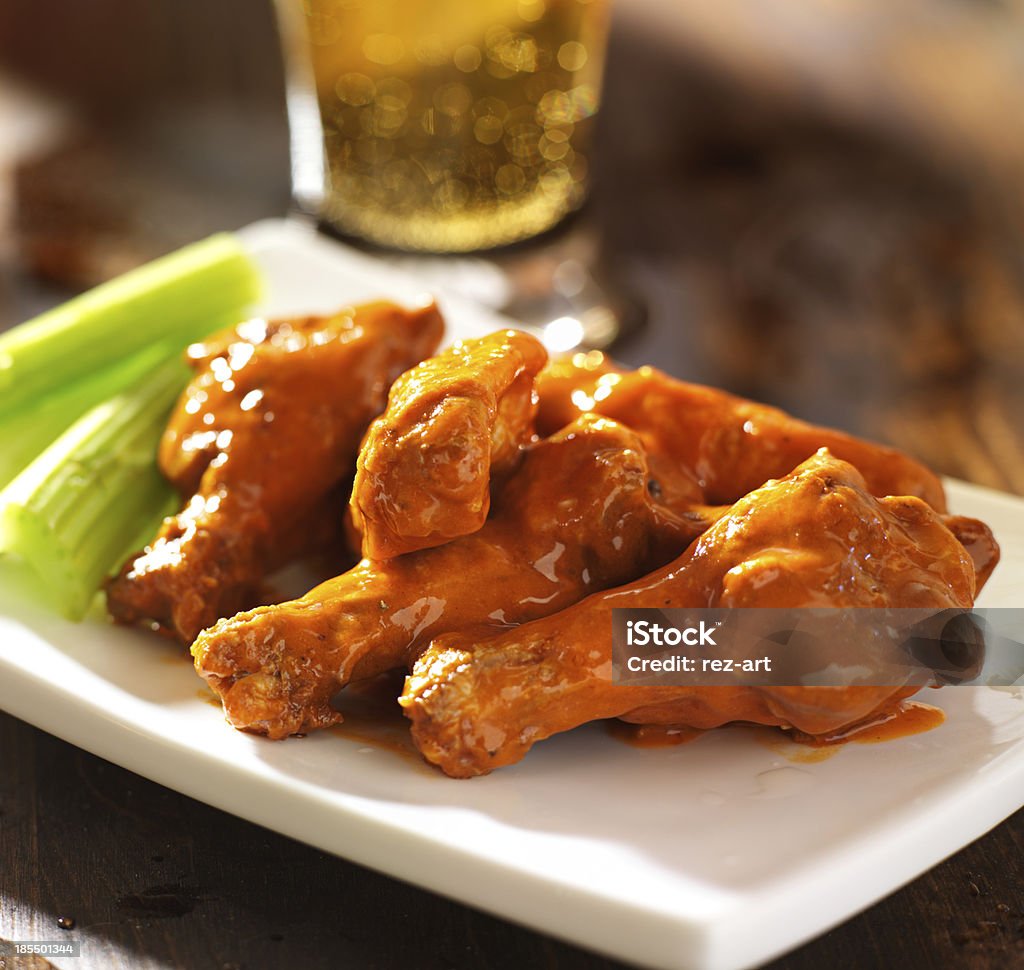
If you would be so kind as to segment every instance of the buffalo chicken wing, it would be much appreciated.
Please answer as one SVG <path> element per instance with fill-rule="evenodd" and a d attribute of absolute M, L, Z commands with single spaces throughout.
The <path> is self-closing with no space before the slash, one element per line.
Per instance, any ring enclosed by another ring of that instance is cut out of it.
<path fill-rule="evenodd" d="M 435 350 L 444 326 L 435 305 L 409 311 L 389 303 L 375 303 L 329 316 L 270 321 L 252 320 L 190 348 L 189 357 L 197 373 L 178 402 L 160 446 L 158 464 L 186 501 L 181 512 L 165 520 L 153 542 L 127 562 L 107 588 L 108 609 L 115 620 L 126 623 L 153 622 L 189 644 L 200 630 L 252 603 L 264 575 L 329 535 L 340 535 L 344 512 L 344 487 L 351 478 L 359 443 L 370 421 L 383 409 L 388 387 L 399 374 Z"/>
<path fill-rule="evenodd" d="M 594 352 L 557 361 L 539 375 L 537 386 L 539 398 L 538 431 L 545 435 L 581 413 L 592 412 L 616 419 L 639 432 L 649 452 L 674 465 L 677 473 L 685 473 L 705 503 L 732 503 L 771 478 L 783 476 L 822 447 L 856 466 L 875 496 L 907 495 L 920 497 L 938 511 L 946 511 L 944 492 L 938 476 L 898 451 L 830 429 L 808 424 L 772 407 L 746 400 L 714 388 L 682 382 L 648 366 L 624 373 L 602 354 Z M 657 475 L 659 463 L 652 459 Z"/>
<path fill-rule="evenodd" d="M 491 478 L 500 479 L 514 468 L 524 447 L 534 439 L 534 378 L 548 358 L 542 345 L 533 336 L 509 329 L 475 340 L 461 341 L 445 352 L 422 363 L 399 378 L 391 388 L 387 409 L 371 426 L 360 451 L 351 504 L 355 527 L 361 530 L 363 554 L 371 559 L 384 559 L 410 551 L 435 546 L 480 529 L 489 510 Z"/>
<path fill-rule="evenodd" d="M 784 479 L 769 482 L 742 498 L 675 562 L 627 586 L 595 594 L 559 613 L 489 637 L 477 632 L 452 633 L 435 639 L 416 663 L 400 701 L 412 723 L 413 739 L 425 757 L 452 776 L 467 777 L 518 761 L 535 742 L 593 719 L 616 717 L 642 724 L 659 723 L 709 728 L 736 720 L 795 728 L 808 734 L 821 734 L 863 720 L 914 692 L 918 688 L 858 687 L 708 687 L 619 685 L 611 680 L 611 612 L 612 608 L 797 607 L 970 607 L 977 589 L 972 557 L 931 507 L 915 497 L 873 498 L 856 468 L 821 451 Z"/>

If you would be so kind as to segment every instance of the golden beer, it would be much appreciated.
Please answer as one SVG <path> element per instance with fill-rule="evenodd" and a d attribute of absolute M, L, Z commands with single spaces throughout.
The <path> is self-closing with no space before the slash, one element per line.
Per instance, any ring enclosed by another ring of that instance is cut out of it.
<path fill-rule="evenodd" d="M 598 102 L 608 12 L 605 0 L 304 0 L 306 32 L 321 122 L 327 182 L 320 213 L 341 230 L 387 246 L 440 252 L 476 250 L 521 240 L 551 227 L 583 201 L 587 176 L 590 130 Z"/>

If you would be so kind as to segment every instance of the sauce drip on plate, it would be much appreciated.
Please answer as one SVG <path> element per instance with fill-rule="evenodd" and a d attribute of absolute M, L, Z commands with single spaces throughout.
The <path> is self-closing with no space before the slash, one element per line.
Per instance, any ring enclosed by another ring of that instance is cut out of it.
<path fill-rule="evenodd" d="M 872 721 L 853 726 L 839 733 L 817 737 L 798 732 L 750 725 L 737 725 L 753 734 L 757 741 L 794 763 L 809 764 L 826 760 L 838 752 L 846 743 L 870 744 L 893 740 L 933 730 L 944 722 L 946 714 L 940 709 L 922 702 L 904 701 L 895 709 L 882 714 Z M 692 742 L 707 732 L 685 726 L 667 725 L 637 725 L 611 719 L 606 725 L 611 736 L 634 747 L 645 748 L 668 747 Z"/>
<path fill-rule="evenodd" d="M 692 742 L 705 733 L 703 730 L 677 725 L 637 725 L 614 719 L 606 722 L 608 731 L 615 738 L 634 747 L 645 748 L 671 747 Z"/>

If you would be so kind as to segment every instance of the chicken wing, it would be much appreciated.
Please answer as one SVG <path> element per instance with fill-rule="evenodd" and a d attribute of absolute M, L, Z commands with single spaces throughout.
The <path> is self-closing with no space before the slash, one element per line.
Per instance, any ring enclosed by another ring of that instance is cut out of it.
<path fill-rule="evenodd" d="M 327 317 L 248 322 L 189 349 L 196 374 L 177 404 L 158 451 L 160 468 L 187 500 L 181 513 L 165 520 L 152 544 L 129 560 L 107 587 L 108 610 L 119 623 L 155 622 L 189 644 L 200 630 L 252 603 L 255 591 L 265 574 L 316 542 L 319 536 L 340 532 L 344 506 L 342 489 L 353 472 L 357 448 L 370 421 L 383 409 L 390 381 L 437 348 L 444 325 L 434 304 L 410 311 L 389 303 L 374 303 Z"/>
<path fill-rule="evenodd" d="M 858 468 L 875 496 L 904 495 L 920 497 L 940 513 L 946 509 L 944 491 L 938 477 L 914 460 L 896 450 L 803 422 L 775 408 L 743 399 L 720 390 L 677 380 L 649 366 L 633 371 L 621 371 L 601 353 L 590 352 L 555 362 L 539 375 L 536 385 L 539 397 L 538 432 L 546 435 L 581 413 L 591 412 L 614 418 L 639 432 L 651 455 L 660 455 L 688 474 L 692 486 L 709 504 L 731 503 L 772 478 L 783 476 L 822 447 Z M 651 459 L 656 475 L 659 466 Z"/>
<path fill-rule="evenodd" d="M 587 414 L 554 436 L 529 448 L 518 469 L 496 497 L 491 516 L 481 530 L 440 546 L 381 561 L 366 560 L 294 601 L 239 614 L 201 633 L 192 647 L 197 670 L 221 698 L 229 721 L 237 727 L 277 738 L 329 725 L 341 719 L 329 702 L 337 690 L 349 682 L 408 664 L 438 633 L 477 628 L 492 632 L 561 610 L 594 591 L 628 581 L 673 558 L 720 513 L 712 508 L 678 516 L 655 497 L 642 445 L 634 433 L 613 421 Z"/>
<path fill-rule="evenodd" d="M 362 532 L 362 554 L 371 559 L 385 559 L 414 550 L 432 547 L 478 530 L 486 519 L 490 502 L 490 479 L 500 479 L 514 468 L 524 446 L 534 439 L 534 378 L 548 358 L 542 344 L 530 335 L 507 329 L 479 339 L 461 341 L 445 352 L 422 363 L 398 379 L 390 391 L 387 409 L 370 427 L 359 454 L 351 502 L 354 525 Z"/>
<path fill-rule="evenodd" d="M 675 562 L 630 585 L 591 596 L 565 611 L 488 638 L 472 631 L 438 637 L 417 660 L 400 701 L 412 723 L 413 739 L 425 757 L 452 776 L 468 778 L 520 760 L 535 742 L 593 719 L 618 717 L 639 723 L 670 723 L 707 729 L 734 720 L 792 727 L 816 735 L 858 722 L 913 692 L 917 688 L 855 687 L 764 687 L 754 688 L 616 685 L 611 682 L 611 612 L 612 608 L 795 607 L 809 606 L 970 607 L 976 591 L 975 569 L 967 551 L 929 506 L 915 497 L 872 498 L 859 471 L 822 450 L 782 480 L 770 481 L 740 500 Z"/>

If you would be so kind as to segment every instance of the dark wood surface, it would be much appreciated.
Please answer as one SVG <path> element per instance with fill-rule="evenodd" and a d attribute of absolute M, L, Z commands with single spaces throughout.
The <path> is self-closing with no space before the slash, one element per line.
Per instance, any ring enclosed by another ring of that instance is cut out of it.
<path fill-rule="evenodd" d="M 840 124 L 824 107 L 733 80 L 730 73 L 621 19 L 613 36 L 593 198 L 569 230 L 595 242 L 606 280 L 646 307 L 647 323 L 616 350 L 628 363 L 654 362 L 678 375 L 716 383 L 904 448 L 946 473 L 1024 494 L 1024 277 L 1020 220 L 1002 186 L 880 126 Z M 28 928 L 34 938 L 79 938 L 92 955 L 87 967 L 335 968 L 610 968 L 618 964 L 302 846 L 151 783 L 0 714 L 0 926 Z M 0 6 L 0 63 L 72 104 L 80 132 L 17 173 L 19 208 L 0 276 L 0 325 L 10 325 L 84 285 L 202 234 L 285 212 L 288 194 L 281 82 L 269 12 L 242 1 L 135 4 L 123 0 L 63 1 L 42 31 L 38 3 L 13 0 Z M 773 970 L 831 967 L 1024 968 L 1024 812 L 850 922 L 772 964 Z M 74 918 L 74 930 L 59 930 L 59 917 Z"/>

